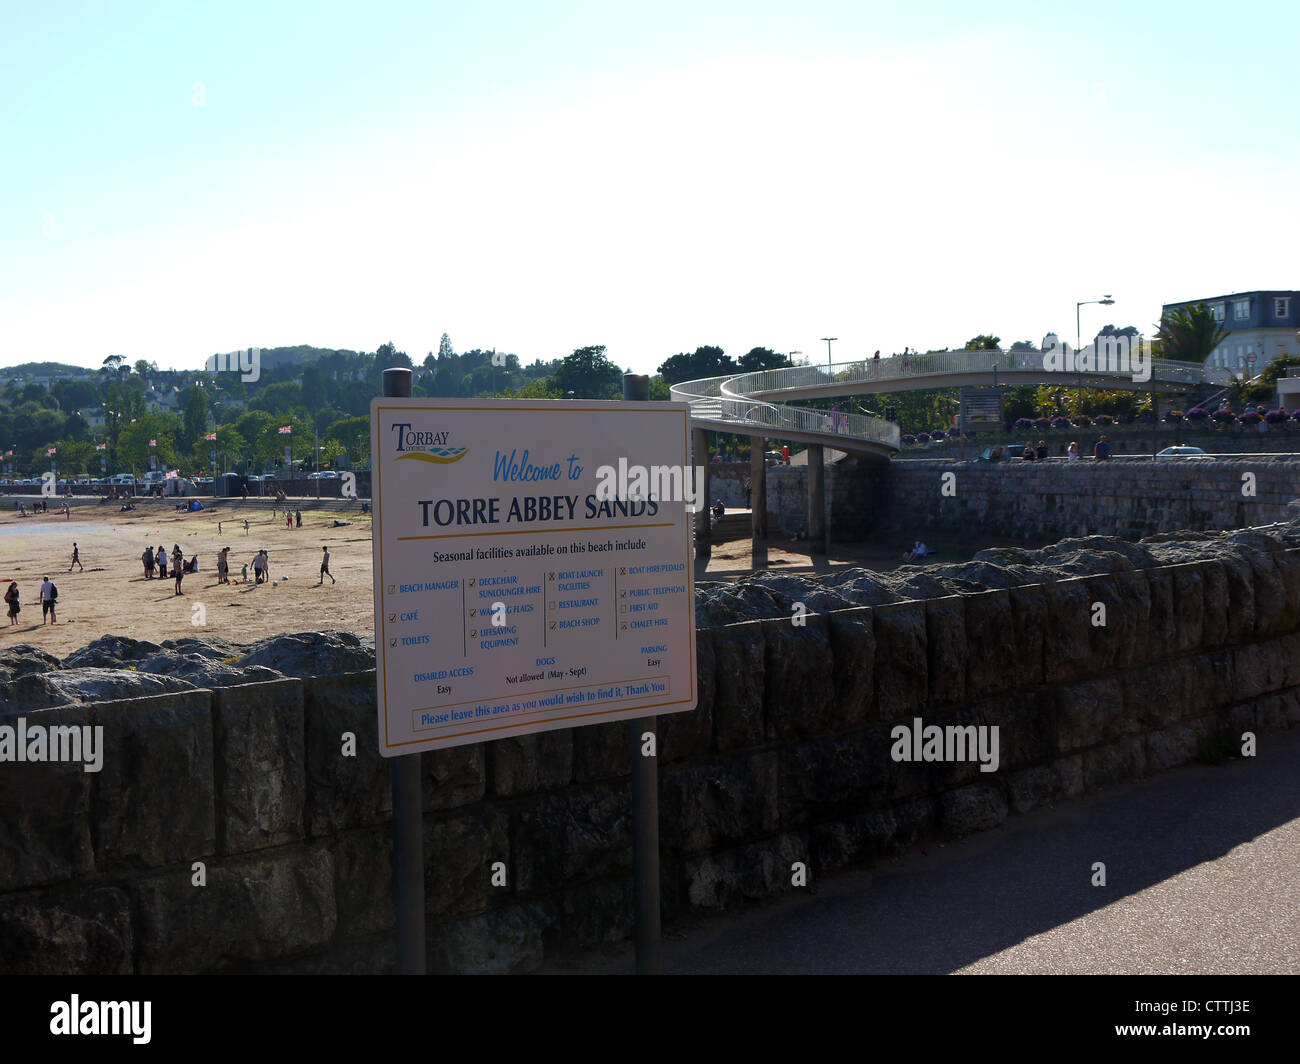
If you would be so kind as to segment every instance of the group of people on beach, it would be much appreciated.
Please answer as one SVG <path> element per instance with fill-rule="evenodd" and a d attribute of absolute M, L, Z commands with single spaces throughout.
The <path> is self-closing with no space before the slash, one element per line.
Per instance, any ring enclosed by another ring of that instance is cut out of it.
<path fill-rule="evenodd" d="M 160 579 L 166 580 L 168 576 L 168 554 L 165 548 L 160 544 L 155 551 L 147 545 L 141 557 L 144 569 L 145 579 L 153 579 L 156 568 Z M 187 563 L 179 544 L 175 544 L 171 553 L 172 575 L 175 581 L 175 595 L 183 595 L 182 586 L 183 579 L 186 574 L 196 572 L 198 567 L 197 554 Z"/>

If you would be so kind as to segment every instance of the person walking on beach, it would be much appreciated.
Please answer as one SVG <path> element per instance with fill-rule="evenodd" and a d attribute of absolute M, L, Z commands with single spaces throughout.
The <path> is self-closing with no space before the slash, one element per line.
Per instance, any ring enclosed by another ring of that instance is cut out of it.
<path fill-rule="evenodd" d="M 18 623 L 18 616 L 21 607 L 19 601 L 20 594 L 17 582 L 11 582 L 4 596 L 4 601 L 7 605 L 7 611 L 10 625 L 15 627 Z"/>
<path fill-rule="evenodd" d="M 172 556 L 172 560 L 173 572 L 175 580 L 175 595 L 182 595 L 182 583 L 185 572 L 185 566 L 183 553 L 178 544 L 175 544 Z"/>
<path fill-rule="evenodd" d="M 154 570 L 156 561 L 154 551 L 147 545 L 141 556 L 144 569 L 145 579 L 148 580 L 153 578 Z"/>
<path fill-rule="evenodd" d="M 247 537 L 249 531 L 249 522 L 246 518 L 243 523 L 244 530 Z"/>
<path fill-rule="evenodd" d="M 84 571 L 84 567 L 79 558 L 79 552 L 77 543 L 74 541 L 71 563 L 68 572 L 71 572 L 73 565 L 80 567 L 79 571 Z"/>
<path fill-rule="evenodd" d="M 219 521 L 218 528 L 219 535 L 223 534 L 222 533 L 222 523 L 223 522 Z"/>
<path fill-rule="evenodd" d="M 51 623 L 57 623 L 56 609 L 57 591 L 56 587 L 47 575 L 41 585 L 40 596 L 42 605 L 43 625 L 47 623 L 44 618 L 48 615 Z"/>
<path fill-rule="evenodd" d="M 302 516 L 300 510 L 296 510 L 295 513 L 296 527 L 301 529 L 302 525 Z"/>
<path fill-rule="evenodd" d="M 329 576 L 333 585 L 337 582 L 330 572 L 329 568 L 330 556 L 327 546 L 323 546 L 322 562 L 320 568 L 320 577 L 317 587 L 322 586 L 325 576 Z"/>
<path fill-rule="evenodd" d="M 289 513 L 286 508 L 285 514 L 286 524 L 286 528 L 293 529 L 293 515 Z"/>
<path fill-rule="evenodd" d="M 252 565 L 254 572 L 254 584 L 260 585 L 263 581 L 262 554 L 260 550 L 252 557 Z"/>
<path fill-rule="evenodd" d="M 165 548 L 161 545 L 158 546 L 155 558 L 159 572 L 159 578 L 164 580 L 168 577 L 167 568 L 167 554 Z"/>
<path fill-rule="evenodd" d="M 229 570 L 228 557 L 229 547 L 225 547 L 219 552 L 217 565 L 218 571 L 218 584 L 229 584 Z"/>

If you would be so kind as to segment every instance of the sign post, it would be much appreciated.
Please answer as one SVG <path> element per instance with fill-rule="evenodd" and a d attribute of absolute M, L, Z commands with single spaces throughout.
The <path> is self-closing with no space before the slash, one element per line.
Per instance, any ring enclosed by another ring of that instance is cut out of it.
<path fill-rule="evenodd" d="M 661 921 L 656 717 L 649 716 L 629 722 L 631 766 L 631 799 L 633 815 L 634 875 L 634 925 L 636 974 L 661 974 Z M 625 401 L 645 402 L 649 399 L 649 375 L 624 374 L 623 395 Z M 647 742 L 655 743 L 654 756 L 647 756 L 644 747 Z"/>
<path fill-rule="evenodd" d="M 394 826 L 394 896 L 397 940 L 396 947 L 397 970 L 399 974 L 425 975 L 426 966 L 425 893 L 423 859 L 422 794 L 420 773 L 422 757 L 416 752 L 393 758 L 390 764 Z M 410 398 L 412 390 L 412 370 L 398 367 L 385 370 L 382 375 L 384 397 Z M 379 501 L 376 493 L 375 505 L 378 509 Z"/>
<path fill-rule="evenodd" d="M 655 715 L 695 709 L 697 681 L 693 595 L 692 512 L 705 504 L 690 457 L 688 404 L 647 401 L 648 379 L 625 383 L 625 401 L 470 400 L 402 398 L 388 393 L 371 405 L 378 724 L 380 751 L 399 762 L 418 752 L 615 720 L 629 721 L 632 763 L 637 919 L 638 971 L 658 970 L 659 894 Z M 419 768 L 413 782 L 418 837 Z"/>

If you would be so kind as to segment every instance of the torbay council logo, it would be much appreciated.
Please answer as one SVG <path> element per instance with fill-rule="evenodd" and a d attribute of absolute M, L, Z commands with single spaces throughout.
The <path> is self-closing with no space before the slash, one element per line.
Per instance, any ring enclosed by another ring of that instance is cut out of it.
<path fill-rule="evenodd" d="M 449 431 L 434 431 L 417 429 L 410 423 L 395 423 L 390 427 L 397 432 L 396 448 L 397 460 L 409 459 L 434 464 L 448 464 L 458 461 L 468 453 L 468 448 L 449 446 Z"/>

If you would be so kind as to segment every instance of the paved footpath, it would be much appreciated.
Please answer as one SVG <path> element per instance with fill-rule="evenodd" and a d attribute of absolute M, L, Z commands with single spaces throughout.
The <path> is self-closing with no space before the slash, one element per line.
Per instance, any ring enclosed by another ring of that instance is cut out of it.
<path fill-rule="evenodd" d="M 665 973 L 1083 973 L 1173 974 L 1300 973 L 1300 729 L 1259 735 L 1259 756 L 1215 766 L 1195 764 L 1008 820 L 1001 828 L 834 876 L 780 900 L 668 928 L 662 960 Z M 631 950 L 587 956 L 558 970 L 610 973 L 631 971 Z M 1091 886 L 1094 862 L 1105 863 L 1106 886 Z"/>

